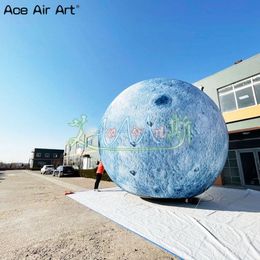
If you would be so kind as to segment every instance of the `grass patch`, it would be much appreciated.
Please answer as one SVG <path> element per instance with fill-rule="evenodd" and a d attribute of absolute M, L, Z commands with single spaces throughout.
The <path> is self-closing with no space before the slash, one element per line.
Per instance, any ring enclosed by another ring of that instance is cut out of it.
<path fill-rule="evenodd" d="M 91 178 L 96 179 L 96 172 L 97 168 L 93 169 L 79 170 L 79 173 L 80 177 Z M 102 180 L 107 181 L 112 181 L 108 175 L 106 171 L 103 173 Z"/>

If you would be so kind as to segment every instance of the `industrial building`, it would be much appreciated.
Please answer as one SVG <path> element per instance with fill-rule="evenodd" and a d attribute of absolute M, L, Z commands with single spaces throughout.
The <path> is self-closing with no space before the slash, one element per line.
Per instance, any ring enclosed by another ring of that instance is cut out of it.
<path fill-rule="evenodd" d="M 86 133 L 76 142 L 71 143 L 69 142 L 65 145 L 64 160 L 64 165 L 70 165 L 77 169 L 93 169 L 97 166 L 97 162 L 99 161 L 98 145 L 97 136 L 93 133 Z M 92 145 L 96 147 L 98 149 L 90 149 L 88 145 Z"/>
<path fill-rule="evenodd" d="M 198 81 L 193 84 L 204 91 L 217 105 L 221 111 L 225 120 L 229 134 L 229 151 L 227 160 L 218 184 L 229 185 L 236 185 L 253 188 L 251 187 L 260 188 L 260 54 L 258 54 L 246 60 L 240 60 L 231 66 L 223 70 Z"/>
<path fill-rule="evenodd" d="M 60 149 L 56 149 L 40 148 L 35 148 L 32 152 L 31 157 L 29 161 L 30 167 L 30 169 L 35 170 L 37 170 L 41 168 L 45 165 L 54 165 L 54 167 L 56 167 L 60 165 L 63 165 L 63 158 L 64 150 Z"/>

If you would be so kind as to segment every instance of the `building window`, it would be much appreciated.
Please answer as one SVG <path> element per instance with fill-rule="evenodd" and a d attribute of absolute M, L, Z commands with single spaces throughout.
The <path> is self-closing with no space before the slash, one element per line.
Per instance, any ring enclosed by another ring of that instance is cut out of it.
<path fill-rule="evenodd" d="M 258 104 L 260 104 L 260 81 L 258 84 L 254 84 L 254 88 L 257 101 Z"/>
<path fill-rule="evenodd" d="M 56 153 L 54 153 L 53 156 L 53 158 L 58 158 L 58 154 Z"/>
<path fill-rule="evenodd" d="M 238 108 L 242 108 L 255 105 L 255 101 L 252 87 L 251 86 L 249 87 L 237 90 L 235 93 L 236 93 L 236 96 Z"/>
<path fill-rule="evenodd" d="M 45 153 L 45 158 L 49 158 L 50 156 L 50 154 L 49 153 Z"/>
<path fill-rule="evenodd" d="M 231 111 L 236 109 L 236 104 L 235 95 L 232 87 L 226 87 L 220 90 L 219 91 L 219 97 L 220 105 L 222 112 Z"/>
<path fill-rule="evenodd" d="M 260 75 L 258 75 L 248 79 L 229 85 L 229 86 L 218 89 L 218 94 L 220 106 L 222 112 L 233 111 L 238 109 L 256 105 L 256 104 L 260 104 Z"/>
<path fill-rule="evenodd" d="M 36 153 L 36 157 L 39 157 L 37 158 L 41 157 L 41 153 Z"/>

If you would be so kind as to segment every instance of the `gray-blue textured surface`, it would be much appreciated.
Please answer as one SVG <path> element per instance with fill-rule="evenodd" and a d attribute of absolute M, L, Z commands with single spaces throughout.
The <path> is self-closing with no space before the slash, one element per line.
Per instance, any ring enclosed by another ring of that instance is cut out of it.
<path fill-rule="evenodd" d="M 129 192 L 143 197 L 166 198 L 185 198 L 195 196 L 203 192 L 213 184 L 225 164 L 228 150 L 228 135 L 226 126 L 220 111 L 211 99 L 204 93 L 190 84 L 179 80 L 161 79 L 153 79 L 140 82 L 129 87 L 116 97 L 107 109 L 103 117 L 99 131 L 99 139 L 100 155 L 106 170 L 113 181 L 120 187 Z"/>

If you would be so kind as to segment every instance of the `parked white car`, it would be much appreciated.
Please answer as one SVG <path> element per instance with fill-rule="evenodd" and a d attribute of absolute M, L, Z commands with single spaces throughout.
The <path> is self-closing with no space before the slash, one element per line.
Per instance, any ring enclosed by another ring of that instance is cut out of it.
<path fill-rule="evenodd" d="M 41 174 L 52 174 L 54 170 L 55 170 L 53 165 L 44 165 L 41 169 L 41 171 L 40 169 Z"/>

